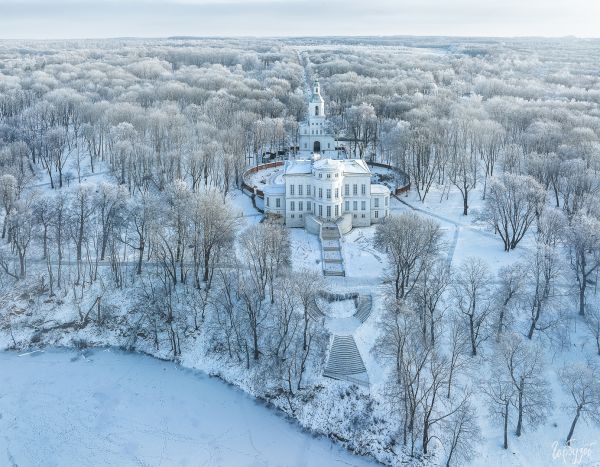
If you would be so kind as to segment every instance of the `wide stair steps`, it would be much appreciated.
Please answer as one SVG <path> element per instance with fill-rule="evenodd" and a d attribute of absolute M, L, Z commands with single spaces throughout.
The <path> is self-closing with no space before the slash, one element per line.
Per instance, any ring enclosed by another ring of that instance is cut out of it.
<path fill-rule="evenodd" d="M 333 224 L 322 224 L 320 235 L 322 251 L 322 263 L 324 276 L 345 276 L 345 272 L 341 247 L 341 237 L 337 225 Z"/>
<path fill-rule="evenodd" d="M 353 336 L 347 335 L 335 335 L 330 349 L 327 363 L 324 371 L 323 376 L 339 380 L 346 380 L 360 385 L 369 386 L 369 381 L 365 366 Z"/>
<path fill-rule="evenodd" d="M 316 300 L 317 299 L 313 298 L 308 309 L 308 315 L 312 318 L 317 321 L 319 321 L 324 318 L 325 318 L 325 314 L 318 305 Z"/>
<path fill-rule="evenodd" d="M 356 305 L 357 311 L 352 315 L 363 323 L 367 320 L 371 313 L 372 307 L 372 295 L 360 295 L 356 301 Z"/>

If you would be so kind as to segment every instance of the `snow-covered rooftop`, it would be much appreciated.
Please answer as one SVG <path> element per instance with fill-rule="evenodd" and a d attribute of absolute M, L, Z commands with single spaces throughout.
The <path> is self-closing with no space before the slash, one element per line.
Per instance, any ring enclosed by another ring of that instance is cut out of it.
<path fill-rule="evenodd" d="M 338 170 L 342 162 L 342 161 L 330 159 L 331 158 L 323 158 L 325 159 L 321 159 L 314 162 L 314 168 L 320 170 Z"/>
<path fill-rule="evenodd" d="M 285 173 L 290 175 L 299 174 L 310 174 L 312 170 L 312 164 L 310 160 L 290 160 L 286 162 L 285 169 Z"/>
<path fill-rule="evenodd" d="M 358 159 L 343 159 L 339 160 L 330 158 L 324 158 L 315 161 L 300 159 L 287 161 L 284 169 L 286 175 L 291 175 L 310 174 L 313 168 L 319 170 L 337 170 L 342 167 L 344 174 L 370 174 L 371 172 L 365 161 Z"/>
<path fill-rule="evenodd" d="M 342 161 L 344 164 L 344 174 L 370 174 L 371 172 L 365 161 L 360 159 L 346 159 Z"/>
<path fill-rule="evenodd" d="M 390 190 L 384 185 L 378 184 L 372 184 L 371 187 L 371 193 L 374 194 L 389 194 Z"/>

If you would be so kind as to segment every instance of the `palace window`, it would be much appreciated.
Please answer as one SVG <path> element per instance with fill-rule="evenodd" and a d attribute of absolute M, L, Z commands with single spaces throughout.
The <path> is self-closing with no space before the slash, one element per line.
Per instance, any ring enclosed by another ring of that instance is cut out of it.
<path fill-rule="evenodd" d="M 301 201 L 299 201 L 298 205 L 298 209 L 299 211 L 303 211 L 303 202 Z"/>
<path fill-rule="evenodd" d="M 349 211 L 350 209 L 350 203 L 349 201 L 345 201 L 345 211 Z"/>
<path fill-rule="evenodd" d="M 357 184 L 353 184 L 353 195 L 355 195 L 355 197 L 358 193 L 358 187 L 357 189 L 358 185 Z"/>
<path fill-rule="evenodd" d="M 337 205 L 335 205 L 335 216 L 338 217 L 339 215 L 339 206 Z"/>
<path fill-rule="evenodd" d="M 299 184 L 298 187 L 298 194 L 299 196 L 303 196 L 303 185 Z"/>
<path fill-rule="evenodd" d="M 296 193 L 294 193 L 295 191 L 294 184 L 291 184 L 290 187 L 290 195 L 292 196 Z"/>
<path fill-rule="evenodd" d="M 349 184 L 345 184 L 344 189 L 344 194 L 345 196 L 349 196 Z"/>
<path fill-rule="evenodd" d="M 319 188 L 319 198 L 322 198 L 323 197 L 322 192 L 322 188 Z"/>
<path fill-rule="evenodd" d="M 266 200 L 266 206 L 269 207 L 270 205 L 270 197 L 267 197 Z"/>
<path fill-rule="evenodd" d="M 295 203 L 296 202 L 292 201 L 290 203 L 290 211 L 295 211 Z"/>
<path fill-rule="evenodd" d="M 358 210 L 358 203 L 357 201 L 353 201 L 353 209 L 354 211 Z"/>
<path fill-rule="evenodd" d="M 361 201 L 361 210 L 365 211 L 366 209 L 366 201 Z"/>
<path fill-rule="evenodd" d="M 330 218 L 331 216 L 331 206 L 327 205 L 329 206 L 326 206 L 327 218 Z"/>
<path fill-rule="evenodd" d="M 328 173 L 327 176 L 328 180 L 329 179 L 331 178 L 331 174 Z"/>
<path fill-rule="evenodd" d="M 367 185 L 363 184 L 361 186 L 361 194 L 364 195 L 366 194 L 366 186 Z"/>
<path fill-rule="evenodd" d="M 379 208 L 379 198 L 374 198 L 374 206 L 375 208 Z"/>
<path fill-rule="evenodd" d="M 339 188 L 335 188 L 335 199 L 338 199 L 339 197 Z"/>
<path fill-rule="evenodd" d="M 311 187 L 310 185 L 306 185 L 306 192 L 307 196 L 310 196 L 311 194 Z"/>
<path fill-rule="evenodd" d="M 311 202 L 309 201 L 307 201 L 307 211 L 311 211 Z"/>
<path fill-rule="evenodd" d="M 276 208 L 280 208 L 281 206 L 281 200 L 280 198 L 276 198 Z"/>
<path fill-rule="evenodd" d="M 387 197 L 383 198 L 385 199 L 385 206 L 388 206 L 388 198 Z"/>
<path fill-rule="evenodd" d="M 322 217 L 323 214 L 322 205 L 319 205 L 318 211 L 319 213 L 319 217 Z"/>
<path fill-rule="evenodd" d="M 375 216 L 373 217 L 378 218 L 379 216 L 379 211 L 375 211 Z"/>
<path fill-rule="evenodd" d="M 326 191 L 326 195 L 327 199 L 331 199 L 331 189 L 327 189 Z"/>

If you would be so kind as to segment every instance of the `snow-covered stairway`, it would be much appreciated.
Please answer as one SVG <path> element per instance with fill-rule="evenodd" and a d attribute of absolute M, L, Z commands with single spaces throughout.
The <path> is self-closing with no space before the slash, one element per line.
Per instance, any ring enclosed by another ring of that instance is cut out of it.
<path fill-rule="evenodd" d="M 372 307 L 372 295 L 359 295 L 358 299 L 356 299 L 356 307 L 357 311 L 354 313 L 354 317 L 358 319 L 362 324 L 367 320 L 371 313 Z"/>
<path fill-rule="evenodd" d="M 338 226 L 333 223 L 321 224 L 320 234 L 322 253 L 322 264 L 324 276 L 345 276 L 345 272 L 341 247 L 341 238 Z"/>
<path fill-rule="evenodd" d="M 329 354 L 328 360 L 324 371 L 323 376 L 339 380 L 344 380 L 365 386 L 369 385 L 368 377 L 365 366 L 353 336 L 349 335 L 334 335 Z"/>

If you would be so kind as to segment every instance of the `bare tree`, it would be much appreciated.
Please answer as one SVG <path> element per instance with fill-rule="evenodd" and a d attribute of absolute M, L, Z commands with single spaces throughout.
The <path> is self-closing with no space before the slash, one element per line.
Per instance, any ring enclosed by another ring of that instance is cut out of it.
<path fill-rule="evenodd" d="M 525 280 L 524 301 L 526 308 L 529 313 L 529 327 L 527 336 L 530 340 L 536 330 L 543 331 L 552 327 L 556 322 L 556 317 L 551 315 L 552 307 L 556 299 L 556 283 L 561 273 L 561 263 L 556 249 L 538 244 L 534 252 L 527 256 L 525 272 Z"/>
<path fill-rule="evenodd" d="M 505 252 L 514 249 L 523 238 L 532 224 L 542 211 L 545 195 L 545 189 L 531 177 L 505 173 L 501 176 L 490 179 L 489 194 L 486 198 L 485 210 L 482 214 L 484 220 L 490 224 L 503 240 Z"/>
<path fill-rule="evenodd" d="M 478 443 L 482 438 L 480 429 L 477 423 L 477 418 L 475 410 L 471 403 L 467 402 L 462 404 L 456 412 L 449 418 L 444 427 L 444 432 L 448 440 L 446 467 L 453 465 L 462 465 L 472 460 L 476 452 L 474 445 Z"/>
<path fill-rule="evenodd" d="M 579 315 L 584 316 L 586 303 L 586 296 L 588 285 L 593 282 L 594 274 L 600 269 L 600 221 L 594 217 L 586 215 L 582 213 L 578 213 L 572 218 L 570 226 L 567 230 L 565 238 L 568 248 L 568 256 L 571 268 L 575 276 L 578 288 L 578 303 Z"/>
<path fill-rule="evenodd" d="M 390 263 L 388 268 L 387 275 L 393 286 L 393 292 L 396 299 L 407 297 L 415 287 L 419 279 L 430 263 L 436 258 L 440 251 L 442 234 L 439 224 L 409 211 L 397 216 L 390 216 L 383 222 L 377 226 L 374 243 L 377 247 L 386 252 Z"/>
<path fill-rule="evenodd" d="M 518 334 L 507 334 L 501 341 L 494 357 L 498 360 L 496 364 L 501 368 L 501 379 L 512 384 L 514 391 L 514 398 L 511 399 L 511 403 L 517 411 L 516 435 L 521 436 L 525 420 L 534 429 L 545 419 L 552 406 L 551 394 L 544 378 L 544 368 L 543 349 L 539 344 L 528 341 Z"/>
<path fill-rule="evenodd" d="M 506 331 L 513 319 L 513 310 L 518 304 L 524 289 L 524 266 L 518 262 L 512 265 L 503 267 L 498 271 L 498 284 L 494 292 L 493 299 L 494 299 L 493 308 L 496 321 L 496 341 L 498 342 L 502 334 Z"/>
<path fill-rule="evenodd" d="M 303 269 L 294 274 L 295 279 L 294 286 L 302 307 L 303 315 L 303 348 L 306 349 L 308 338 L 309 325 L 311 318 L 311 313 L 315 311 L 315 301 L 318 291 L 322 290 L 324 285 L 323 275 L 313 270 Z"/>
<path fill-rule="evenodd" d="M 4 219 L 2 233 L 2 238 L 3 240 L 6 236 L 8 220 L 12 210 L 19 196 L 17 181 L 15 177 L 9 174 L 0 176 L 0 200 L 4 209 Z"/>
<path fill-rule="evenodd" d="M 36 195 L 30 195 L 27 200 L 19 200 L 15 205 L 9 219 L 9 238 L 18 255 L 19 263 L 19 278 L 24 279 L 26 275 L 26 261 L 27 251 L 34 236 L 35 222 L 35 218 L 32 207 Z"/>
<path fill-rule="evenodd" d="M 566 444 L 570 445 L 576 425 L 580 417 L 588 420 L 600 426 L 600 366 L 595 362 L 590 361 L 586 364 L 578 362 L 565 366 L 558 372 L 559 379 L 564 390 L 570 397 L 566 407 L 574 416 L 566 440 Z"/>
<path fill-rule="evenodd" d="M 437 337 L 439 333 L 438 326 L 443 317 L 444 307 L 443 297 L 450 283 L 450 277 L 451 273 L 445 260 L 440 260 L 424 265 L 423 271 L 418 280 L 411 296 L 411 303 L 418 314 L 421 321 L 422 336 L 425 342 L 431 345 L 435 345 Z"/>
<path fill-rule="evenodd" d="M 466 259 L 458 270 L 453 285 L 453 302 L 459 316 L 461 316 L 469 337 L 471 355 L 476 356 L 481 343 L 488 338 L 488 323 L 491 310 L 490 290 L 491 284 L 491 277 L 487 265 L 479 258 L 470 257 Z"/>
<path fill-rule="evenodd" d="M 492 371 L 489 378 L 483 383 L 481 387 L 487 401 L 490 417 L 494 420 L 501 420 L 503 428 L 503 448 L 508 450 L 508 429 L 513 402 L 515 395 L 515 390 L 512 382 L 505 378 L 502 369 L 492 366 Z"/>
<path fill-rule="evenodd" d="M 221 259 L 222 253 L 233 245 L 234 237 L 239 227 L 240 221 L 235 215 L 230 204 L 223 201 L 219 193 L 213 190 L 200 193 L 194 193 L 192 197 L 192 217 L 191 221 L 192 255 L 194 266 L 194 275 L 196 287 L 200 288 L 201 280 L 209 289 L 217 262 Z"/>
<path fill-rule="evenodd" d="M 588 306 L 587 311 L 585 317 L 585 322 L 588 329 L 592 335 L 594 339 L 596 346 L 597 353 L 600 357 L 600 310 L 597 306 L 595 307 Z"/>

